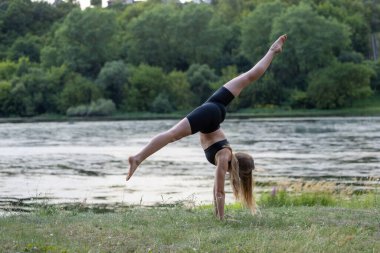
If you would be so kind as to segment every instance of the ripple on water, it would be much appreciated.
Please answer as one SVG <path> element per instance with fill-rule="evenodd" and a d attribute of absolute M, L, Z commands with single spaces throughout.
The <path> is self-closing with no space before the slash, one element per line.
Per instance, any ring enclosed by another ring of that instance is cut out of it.
<path fill-rule="evenodd" d="M 130 181 L 124 182 L 128 166 L 128 156 L 137 152 L 151 137 L 175 124 L 174 120 L 157 120 L 152 121 L 83 122 L 67 123 L 44 123 L 0 124 L 0 200 L 12 199 L 27 202 L 29 198 L 46 197 L 49 201 L 62 202 L 114 203 L 143 204 L 162 202 L 162 196 L 173 201 L 183 200 L 191 196 L 196 197 L 199 202 L 210 203 L 211 199 L 215 168 L 206 161 L 197 136 L 193 135 L 163 149 L 142 164 Z M 256 181 L 260 186 L 257 191 L 266 190 L 271 185 L 288 180 L 312 180 L 333 181 L 345 185 L 362 189 L 370 188 L 379 185 L 378 181 L 370 179 L 380 177 L 380 117 L 368 118 L 257 119 L 237 120 L 226 120 L 222 126 L 234 150 L 249 152 L 254 156 L 257 166 L 262 168 L 262 172 L 257 172 Z"/>

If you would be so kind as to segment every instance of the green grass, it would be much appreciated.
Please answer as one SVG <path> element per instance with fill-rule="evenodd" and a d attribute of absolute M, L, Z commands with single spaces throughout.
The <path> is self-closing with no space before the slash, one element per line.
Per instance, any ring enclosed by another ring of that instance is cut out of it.
<path fill-rule="evenodd" d="M 211 206 L 205 206 L 188 208 L 178 205 L 145 208 L 141 207 L 127 208 L 113 212 L 100 213 L 97 209 L 84 209 L 79 205 L 74 208 L 63 209 L 57 206 L 41 206 L 31 213 L 27 214 L 8 216 L 0 218 L 0 252 L 380 252 L 380 197 L 374 193 L 352 196 L 348 199 L 331 195 L 329 198 L 327 193 L 311 195 L 307 194 L 294 195 L 278 193 L 280 201 L 271 204 L 263 197 L 260 202 L 260 213 L 254 216 L 236 204 L 225 207 L 228 218 L 224 221 L 219 221 L 214 218 Z M 332 200 L 325 202 L 315 201 L 325 198 Z"/>

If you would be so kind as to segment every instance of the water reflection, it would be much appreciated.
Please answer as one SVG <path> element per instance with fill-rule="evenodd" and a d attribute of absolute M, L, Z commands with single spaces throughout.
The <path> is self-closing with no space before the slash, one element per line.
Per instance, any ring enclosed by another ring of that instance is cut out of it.
<path fill-rule="evenodd" d="M 175 124 L 174 120 L 154 120 L 145 121 L 89 122 L 67 123 L 44 123 L 0 124 L 0 202 L 9 204 L 13 201 L 33 201 L 41 199 L 56 203 L 69 202 L 142 204 L 150 204 L 190 199 L 204 203 L 211 203 L 214 169 L 205 159 L 196 134 L 165 148 L 146 161 L 127 185 L 124 180 L 128 165 L 127 156 L 136 152 L 153 136 Z M 223 127 L 234 150 L 252 153 L 260 170 L 257 174 L 258 191 L 267 190 L 271 185 L 280 181 L 289 180 L 315 179 L 332 181 L 362 189 L 374 187 L 378 183 L 367 178 L 380 176 L 380 117 L 366 118 L 259 119 L 226 120 Z"/>

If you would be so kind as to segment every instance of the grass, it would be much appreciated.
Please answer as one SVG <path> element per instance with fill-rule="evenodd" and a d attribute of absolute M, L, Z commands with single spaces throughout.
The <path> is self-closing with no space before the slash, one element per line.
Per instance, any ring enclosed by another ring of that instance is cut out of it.
<path fill-rule="evenodd" d="M 226 206 L 228 217 L 225 221 L 219 221 L 214 218 L 211 206 L 191 207 L 176 205 L 153 207 L 132 207 L 113 212 L 101 212 L 95 209 L 87 209 L 79 205 L 73 208 L 65 208 L 47 205 L 40 206 L 33 213 L 0 217 L 0 252 L 7 252 L 380 252 L 380 197 L 377 192 L 353 196 L 349 198 L 323 193 L 291 194 L 279 191 L 265 195 L 260 200 L 260 214 L 253 216 L 236 204 Z"/>

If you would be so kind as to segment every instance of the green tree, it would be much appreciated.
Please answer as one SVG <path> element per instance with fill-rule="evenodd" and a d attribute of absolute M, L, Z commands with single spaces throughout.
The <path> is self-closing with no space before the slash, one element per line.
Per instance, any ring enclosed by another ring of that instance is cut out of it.
<path fill-rule="evenodd" d="M 252 62 L 256 62 L 265 54 L 269 47 L 272 40 L 271 34 L 272 30 L 272 26 L 274 21 L 276 17 L 280 16 L 285 10 L 285 5 L 279 1 L 269 3 L 261 4 L 253 11 L 243 20 L 241 29 L 242 33 L 242 41 L 241 45 L 244 55 Z M 287 31 L 283 31 L 284 34 Z"/>
<path fill-rule="evenodd" d="M 282 83 L 286 87 L 294 87 L 304 91 L 307 85 L 306 80 L 308 73 L 320 68 L 330 65 L 342 51 L 348 49 L 350 45 L 349 30 L 347 26 L 334 20 L 330 20 L 318 15 L 309 5 L 302 3 L 299 5 L 290 7 L 280 16 L 274 20 L 271 36 L 273 40 L 283 33 L 287 33 L 291 42 L 286 45 L 281 57 L 277 57 L 276 62 L 273 67 L 276 79 Z"/>
<path fill-rule="evenodd" d="M 369 44 L 368 42 L 371 30 L 370 23 L 367 19 L 368 13 L 364 1 L 340 0 L 336 0 L 332 1 L 315 1 L 317 5 L 316 9 L 318 13 L 330 19 L 335 18 L 340 22 L 350 27 L 351 34 L 350 37 L 352 44 L 354 50 L 363 54 L 367 56 L 369 53 Z"/>
<path fill-rule="evenodd" d="M 310 74 L 310 80 L 307 92 L 311 100 L 317 108 L 324 109 L 331 109 L 338 108 L 350 105 L 354 99 L 365 97 L 371 95 L 370 79 L 374 74 L 372 69 L 362 64 L 346 63 L 337 63 Z"/>
<path fill-rule="evenodd" d="M 249 92 L 252 97 L 252 105 L 278 105 L 282 103 L 286 98 L 286 92 L 284 87 L 274 77 L 273 73 L 268 73 L 260 79 L 255 85 L 253 85 Z"/>
<path fill-rule="evenodd" d="M 96 83 L 105 91 L 104 94 L 106 98 L 110 98 L 116 105 L 119 108 L 123 101 L 124 97 L 124 86 L 127 85 L 128 79 L 128 72 L 127 65 L 122 61 L 113 61 L 111 62 L 107 62 L 101 70 L 97 78 Z"/>
<path fill-rule="evenodd" d="M 189 65 L 198 63 L 207 64 L 211 66 L 215 63 L 221 54 L 226 41 L 228 31 L 225 26 L 224 26 L 219 23 L 214 22 L 213 17 L 214 13 L 212 7 L 208 5 L 198 4 L 189 4 L 184 6 L 180 13 L 180 17 L 176 29 L 176 45 L 180 45 L 179 49 L 181 58 L 179 59 L 181 64 L 179 69 L 185 70 Z"/>
<path fill-rule="evenodd" d="M 171 71 L 167 77 L 168 85 L 168 92 L 169 96 L 168 97 L 174 107 L 174 109 L 181 110 L 185 110 L 190 108 L 191 106 L 191 102 L 193 98 L 194 94 L 192 93 L 190 89 L 190 85 L 187 79 L 186 73 L 178 71 Z"/>
<path fill-rule="evenodd" d="M 126 41 L 128 53 L 128 61 L 136 65 L 142 63 L 163 68 L 167 70 L 173 69 L 176 65 L 176 57 L 179 45 L 176 43 L 175 32 L 175 28 L 178 21 L 178 16 L 175 7 L 172 5 L 158 5 L 143 12 L 142 14 L 135 18 L 128 24 Z"/>
<path fill-rule="evenodd" d="M 56 31 L 54 35 L 54 43 L 42 51 L 42 56 L 45 66 L 53 64 L 57 66 L 65 64 L 72 70 L 81 74 L 87 77 L 96 77 L 104 63 L 113 59 L 117 56 L 118 50 L 115 37 L 118 31 L 115 13 L 109 10 L 105 10 L 97 8 L 92 9 L 88 8 L 83 11 L 74 8 L 65 19 L 63 23 Z"/>
<path fill-rule="evenodd" d="M 9 112 L 8 108 L 9 106 L 8 104 L 12 87 L 11 83 L 8 81 L 0 81 L 0 116 L 8 116 Z"/>
<path fill-rule="evenodd" d="M 20 58 L 22 57 L 26 57 L 30 59 L 30 61 L 35 62 L 39 62 L 40 60 L 40 50 L 41 46 L 38 37 L 32 35 L 28 36 L 22 37 L 17 38 L 8 52 L 8 56 L 10 60 L 16 61 Z"/>
<path fill-rule="evenodd" d="M 10 38 L 16 35 L 22 35 L 26 33 L 30 28 L 33 21 L 33 13 L 32 2 L 29 0 L 13 0 L 11 1 L 7 1 L 5 6 L 7 7 L 3 15 L 3 19 L 2 32 L 6 33 Z"/>
<path fill-rule="evenodd" d="M 159 93 L 153 101 L 151 105 L 150 110 L 151 112 L 160 113 L 169 113 L 173 111 L 174 109 L 171 103 L 167 94 L 163 93 Z"/>
<path fill-rule="evenodd" d="M 91 102 L 101 98 L 101 92 L 98 86 L 82 76 L 78 74 L 72 73 L 67 79 L 63 89 L 60 95 L 60 110 L 64 112 L 71 106 L 77 106 L 83 104 L 90 104 Z"/>
<path fill-rule="evenodd" d="M 129 80 L 129 85 L 126 91 L 126 100 L 125 105 L 128 110 L 137 111 L 148 111 L 151 109 L 151 105 L 154 100 L 158 95 L 158 94 L 167 92 L 168 88 L 166 75 L 161 68 L 142 64 L 132 70 Z"/>
<path fill-rule="evenodd" d="M 198 105 L 203 102 L 211 95 L 212 91 L 211 84 L 217 81 L 217 77 L 212 69 L 208 65 L 192 64 L 186 73 L 187 75 L 188 81 L 190 85 L 190 90 L 197 96 L 194 97 L 193 106 Z"/>
<path fill-rule="evenodd" d="M 18 65 L 16 62 L 10 61 L 0 61 L 0 80 L 10 80 L 16 75 L 18 67 Z"/>

